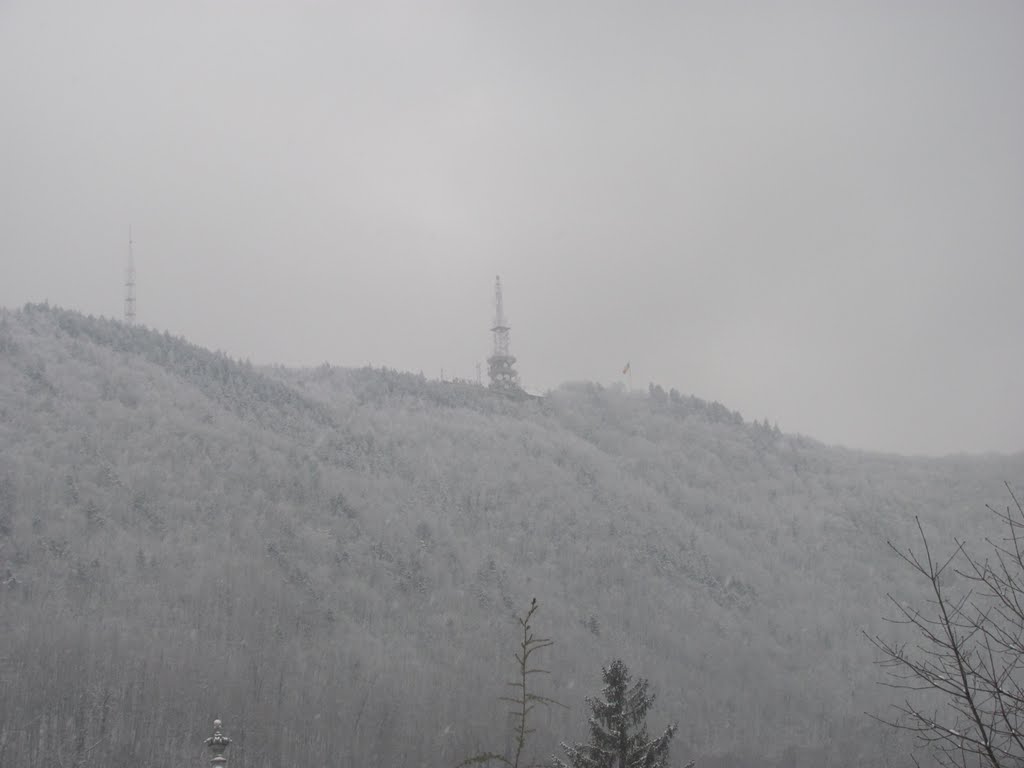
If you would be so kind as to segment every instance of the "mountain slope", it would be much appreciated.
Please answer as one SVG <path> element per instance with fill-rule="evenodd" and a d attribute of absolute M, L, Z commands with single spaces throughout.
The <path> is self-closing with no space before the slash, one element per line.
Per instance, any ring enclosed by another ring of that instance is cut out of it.
<path fill-rule="evenodd" d="M 1001 503 L 1001 483 L 1021 478 L 1024 457 L 913 459 L 843 450 L 746 422 L 722 406 L 654 388 L 644 397 L 584 384 L 565 387 L 539 400 L 511 402 L 472 385 L 441 383 L 390 371 L 256 369 L 166 335 L 39 305 L 0 316 L 0 577 L 0 624 L 7 628 L 0 646 L 0 764 L 45 765 L 50 752 L 82 766 L 127 762 L 172 766 L 195 757 L 196 740 L 216 713 L 223 717 L 241 765 L 451 765 L 474 750 L 502 746 L 502 696 L 513 646 L 511 615 L 537 596 L 541 630 L 555 639 L 545 691 L 572 706 L 539 718 L 536 746 L 541 758 L 583 733 L 581 697 L 596 690 L 600 665 L 620 654 L 659 694 L 653 717 L 681 721 L 675 753 L 738 766 L 748 756 L 787 765 L 867 765 L 887 746 L 863 712 L 885 704 L 861 629 L 882 629 L 886 590 L 916 596 L 884 542 L 911 540 L 915 514 L 935 533 L 968 532 L 985 526 L 984 503 Z"/>

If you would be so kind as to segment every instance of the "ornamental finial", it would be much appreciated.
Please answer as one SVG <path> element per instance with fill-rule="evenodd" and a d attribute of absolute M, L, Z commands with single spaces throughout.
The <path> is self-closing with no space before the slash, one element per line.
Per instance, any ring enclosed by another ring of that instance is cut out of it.
<path fill-rule="evenodd" d="M 227 761 L 223 754 L 227 748 L 231 743 L 231 739 L 223 735 L 222 730 L 222 723 L 220 719 L 215 719 L 213 723 L 213 735 L 204 740 L 211 753 L 211 765 L 217 768 L 221 768 L 226 765 Z"/>

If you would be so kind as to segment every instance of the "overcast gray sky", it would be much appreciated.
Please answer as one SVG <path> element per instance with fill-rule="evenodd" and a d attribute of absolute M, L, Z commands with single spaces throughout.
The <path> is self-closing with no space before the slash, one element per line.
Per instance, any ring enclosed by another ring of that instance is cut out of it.
<path fill-rule="evenodd" d="M 832 443 L 899 452 L 1024 450 L 1024 3 L 1013 1 L 749 2 L 341 2 L 0 0 L 0 305 L 44 300 L 91 313 L 120 316 L 128 224 L 135 230 L 139 321 L 258 363 L 379 365 L 470 378 L 488 353 L 493 279 L 500 272 L 522 380 L 537 392 L 570 380 L 618 381 L 628 360 L 638 389 L 653 380 Z"/>

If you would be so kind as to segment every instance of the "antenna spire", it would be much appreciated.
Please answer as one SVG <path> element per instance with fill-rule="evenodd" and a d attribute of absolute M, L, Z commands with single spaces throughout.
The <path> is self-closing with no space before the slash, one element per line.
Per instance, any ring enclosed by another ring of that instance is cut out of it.
<path fill-rule="evenodd" d="M 135 268 L 133 252 L 133 245 L 132 228 L 130 224 L 129 228 L 128 249 L 128 256 L 125 272 L 124 321 L 129 324 L 134 324 L 136 319 L 135 274 Z"/>
<path fill-rule="evenodd" d="M 522 391 L 519 382 L 519 378 L 514 366 L 516 358 L 509 353 L 509 333 L 510 329 L 504 314 L 502 287 L 499 275 L 495 282 L 495 308 L 494 323 L 491 329 L 493 336 L 493 352 L 487 361 L 490 380 L 490 389 L 516 395 Z"/>

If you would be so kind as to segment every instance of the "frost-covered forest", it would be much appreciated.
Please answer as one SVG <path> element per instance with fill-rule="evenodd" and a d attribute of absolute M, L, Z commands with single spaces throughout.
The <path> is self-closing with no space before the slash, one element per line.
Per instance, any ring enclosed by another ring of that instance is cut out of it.
<path fill-rule="evenodd" d="M 650 731 L 678 721 L 672 755 L 711 767 L 900 765 L 901 742 L 863 713 L 883 710 L 890 699 L 863 631 L 881 631 L 887 592 L 920 595 L 885 542 L 912 540 L 918 514 L 927 530 L 945 538 L 985 525 L 985 505 L 1004 499 L 1003 481 L 1022 477 L 1024 457 L 908 458 L 843 450 L 744 419 L 724 406 L 654 385 L 640 393 L 572 383 L 537 399 L 510 400 L 468 383 L 440 382 L 389 370 L 257 368 L 165 334 L 44 306 L 0 313 L 0 765 L 30 768 L 198 765 L 213 716 L 225 722 L 233 768 L 297 765 L 372 768 L 445 768 L 508 737 L 503 692 L 515 643 L 515 615 L 536 596 L 541 631 L 556 642 L 546 653 L 545 693 L 568 705 L 539 715 L 532 744 L 542 757 L 586 736 L 586 696 L 598 688 L 601 666 L 619 656 L 658 693 Z"/>

